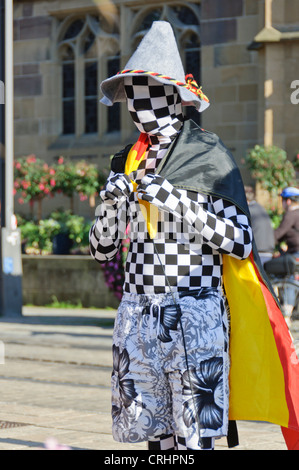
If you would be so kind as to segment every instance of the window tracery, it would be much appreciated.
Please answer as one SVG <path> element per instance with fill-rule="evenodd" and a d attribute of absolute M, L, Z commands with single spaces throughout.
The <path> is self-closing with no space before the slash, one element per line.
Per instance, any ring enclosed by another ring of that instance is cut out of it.
<path fill-rule="evenodd" d="M 86 134 L 96 134 L 100 137 L 104 134 L 119 131 L 128 124 L 121 122 L 120 104 L 107 108 L 99 104 L 100 97 L 99 83 L 106 78 L 115 74 L 123 67 L 122 57 L 129 57 L 134 51 L 154 21 L 160 20 L 169 21 L 173 27 L 186 73 L 191 73 L 200 84 L 200 2 L 174 2 L 157 5 L 125 6 L 131 20 L 126 31 L 120 31 L 121 15 L 124 10 L 120 10 L 116 16 L 104 16 L 100 14 L 71 15 L 60 22 L 57 34 L 57 43 L 58 59 L 61 66 L 62 134 L 80 136 Z M 187 115 L 198 121 L 199 115 L 188 108 Z"/>
<path fill-rule="evenodd" d="M 58 35 L 58 56 L 61 63 L 62 71 L 62 134 L 66 135 L 71 134 L 77 135 L 98 133 L 100 121 L 104 117 L 105 111 L 101 112 L 99 108 L 99 81 L 104 79 L 106 70 L 111 62 L 115 64 L 115 58 L 119 53 L 119 34 L 118 27 L 115 21 L 109 21 L 102 15 L 95 16 L 87 14 L 83 17 L 70 16 L 60 23 Z M 118 120 L 110 116 L 109 120 L 116 129 Z M 107 129 L 109 133 L 109 122 Z"/>
<path fill-rule="evenodd" d="M 185 72 L 193 74 L 196 81 L 200 84 L 200 3 L 187 2 L 177 3 L 158 6 L 148 6 L 141 9 L 136 8 L 131 35 L 131 47 L 134 51 L 150 27 L 153 21 L 167 21 L 171 23 L 174 31 L 180 52 Z M 200 123 L 200 114 L 191 108 L 185 110 L 187 116 Z"/>

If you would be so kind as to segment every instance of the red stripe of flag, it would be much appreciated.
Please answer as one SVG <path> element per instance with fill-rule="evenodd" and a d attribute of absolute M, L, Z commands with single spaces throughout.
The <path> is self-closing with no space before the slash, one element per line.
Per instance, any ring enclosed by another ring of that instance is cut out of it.
<path fill-rule="evenodd" d="M 288 327 L 282 314 L 276 302 L 271 293 L 265 284 L 255 264 L 251 255 L 254 268 L 258 277 L 266 305 L 280 360 L 283 371 L 285 383 L 285 397 L 289 413 L 289 417 L 288 428 L 282 427 L 281 428 L 287 446 L 289 450 L 299 450 L 299 362 Z"/>

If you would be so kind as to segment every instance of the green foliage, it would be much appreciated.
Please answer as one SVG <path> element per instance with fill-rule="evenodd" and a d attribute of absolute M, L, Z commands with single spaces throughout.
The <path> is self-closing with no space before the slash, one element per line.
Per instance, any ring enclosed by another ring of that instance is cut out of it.
<path fill-rule="evenodd" d="M 95 166 L 84 161 L 82 161 L 75 163 L 66 160 L 62 157 L 60 157 L 56 165 L 53 165 L 53 169 L 55 173 L 55 192 L 59 192 L 69 197 L 72 197 L 74 193 L 78 193 L 82 201 L 93 195 L 100 189 L 101 179 L 100 173 Z"/>
<path fill-rule="evenodd" d="M 71 211 L 66 211 L 62 209 L 52 212 L 50 217 L 57 223 L 58 223 L 60 228 L 59 233 L 64 233 L 68 234 L 73 241 L 75 245 L 88 246 L 89 240 L 89 231 L 91 226 L 91 222 L 86 222 L 84 217 L 72 214 Z"/>
<path fill-rule="evenodd" d="M 52 196 L 57 193 L 61 193 L 70 198 L 75 194 L 79 194 L 81 201 L 96 194 L 105 181 L 105 171 L 99 171 L 94 165 L 84 161 L 74 162 L 66 160 L 62 156 L 58 159 L 57 163 L 50 166 L 46 163 L 32 155 L 17 159 L 14 164 L 14 193 L 19 195 L 19 203 L 23 204 L 30 201 L 40 200 L 48 196 Z"/>
<path fill-rule="evenodd" d="M 55 295 L 53 295 L 51 296 L 52 300 L 52 303 L 44 305 L 47 307 L 55 308 L 72 309 L 76 309 L 76 308 L 80 309 L 83 307 L 81 301 L 79 301 L 75 304 L 69 301 L 59 301 Z"/>
<path fill-rule="evenodd" d="M 271 220 L 271 222 L 273 229 L 275 229 L 279 226 L 282 219 L 282 215 L 281 211 L 274 207 L 275 208 L 271 208 L 267 209 L 267 211 Z"/>
<path fill-rule="evenodd" d="M 69 238 L 73 241 L 73 249 L 88 247 L 89 241 L 89 232 L 91 225 L 91 221 L 87 221 L 81 216 L 74 215 L 69 211 L 58 210 L 51 213 L 49 217 L 38 221 L 27 220 L 17 215 L 18 225 L 21 231 L 22 242 L 25 248 L 25 252 L 35 254 L 39 253 L 44 254 L 48 254 L 52 252 L 52 248 L 53 238 L 60 233 L 68 234 Z"/>
<path fill-rule="evenodd" d="M 296 156 L 293 163 L 294 167 L 296 171 L 299 171 L 299 152 L 297 152 Z"/>
<path fill-rule="evenodd" d="M 22 239 L 26 252 L 35 253 L 51 253 L 53 238 L 60 233 L 67 234 L 72 241 L 73 249 L 88 247 L 91 222 L 73 213 L 73 198 L 76 193 L 82 202 L 89 198 L 92 207 L 94 198 L 105 182 L 107 170 L 99 171 L 96 166 L 85 161 L 74 162 L 61 156 L 54 165 L 49 165 L 34 155 L 30 155 L 16 160 L 14 164 L 14 193 L 18 198 L 19 204 L 30 203 L 31 211 L 30 221 L 18 216 L 18 225 L 21 229 Z M 60 209 L 52 212 L 48 218 L 42 220 L 41 202 L 47 197 L 52 197 L 56 194 L 61 194 L 71 199 L 71 210 Z M 36 216 L 33 211 L 35 201 L 39 208 Z"/>
<path fill-rule="evenodd" d="M 14 162 L 14 192 L 15 194 L 19 193 L 19 203 L 24 203 L 33 200 L 42 199 L 52 193 L 55 187 L 55 182 L 53 170 L 43 161 L 37 158 L 33 155 L 28 155 L 30 156 L 20 158 Z"/>
<path fill-rule="evenodd" d="M 275 146 L 267 147 L 257 145 L 249 151 L 246 157 L 246 163 L 251 173 L 251 176 L 260 184 L 262 188 L 266 190 L 273 196 L 277 196 L 284 187 L 294 184 L 296 177 L 295 170 L 293 164 L 287 159 L 287 155 L 285 151 Z"/>

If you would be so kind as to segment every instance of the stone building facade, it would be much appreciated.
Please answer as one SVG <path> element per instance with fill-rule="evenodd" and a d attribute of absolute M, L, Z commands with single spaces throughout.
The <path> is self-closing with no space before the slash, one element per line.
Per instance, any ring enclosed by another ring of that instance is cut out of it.
<path fill-rule="evenodd" d="M 15 127 L 15 157 L 33 154 L 50 163 L 61 155 L 76 159 L 87 159 L 102 168 L 109 164 L 109 156 L 135 139 L 134 127 L 124 105 L 108 109 L 98 102 L 101 96 L 98 84 L 105 78 L 122 68 L 153 21 L 161 19 L 169 21 L 174 27 L 186 73 L 193 73 L 210 99 L 211 105 L 200 118 L 201 127 L 217 133 L 231 150 L 240 166 L 245 182 L 251 180 L 242 162 L 247 150 L 256 144 L 277 145 L 285 149 L 291 161 L 299 151 L 298 125 L 299 101 L 299 44 L 299 0 L 192 0 L 186 1 L 132 0 L 14 0 Z M 77 211 L 83 210 L 78 202 Z"/>

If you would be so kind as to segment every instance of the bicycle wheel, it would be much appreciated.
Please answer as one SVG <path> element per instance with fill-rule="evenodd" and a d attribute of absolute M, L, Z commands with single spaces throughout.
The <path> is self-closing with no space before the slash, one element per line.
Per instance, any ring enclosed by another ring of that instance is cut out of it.
<path fill-rule="evenodd" d="M 282 308 L 282 312 L 284 316 L 290 319 L 294 312 L 298 311 L 299 289 L 299 283 L 295 281 L 289 280 L 280 280 L 282 281 L 277 281 L 273 283 L 273 288 L 278 298 Z"/>

